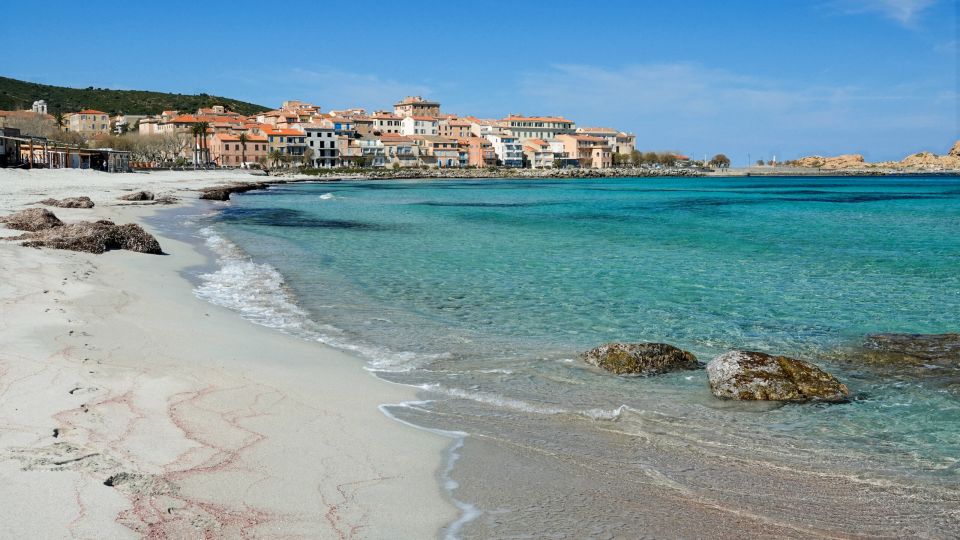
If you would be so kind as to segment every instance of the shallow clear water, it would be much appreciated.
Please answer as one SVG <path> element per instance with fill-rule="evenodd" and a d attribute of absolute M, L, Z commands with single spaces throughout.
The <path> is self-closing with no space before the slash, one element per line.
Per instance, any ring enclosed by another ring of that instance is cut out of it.
<path fill-rule="evenodd" d="M 623 464 L 648 459 L 652 450 L 637 441 L 695 450 L 702 461 L 737 456 L 765 466 L 920 486 L 935 501 L 956 500 L 955 484 L 960 478 L 960 375 L 956 367 L 924 370 L 875 369 L 857 362 L 856 347 L 866 334 L 877 332 L 957 332 L 960 318 L 960 180 L 956 177 L 870 178 L 605 179 L 593 181 L 400 181 L 289 185 L 235 196 L 205 231 L 225 266 L 198 286 L 200 296 L 236 308 L 255 321 L 359 352 L 380 377 L 421 387 L 428 404 L 395 411 L 407 420 L 545 452 L 574 452 L 597 467 L 650 476 L 650 462 L 633 472 Z M 735 404 L 712 399 L 703 371 L 642 379 L 613 377 L 581 365 L 575 354 L 607 341 L 665 341 L 694 352 L 702 360 L 736 347 L 801 357 L 816 362 L 847 382 L 857 399 L 838 406 Z M 471 490 L 469 473 L 464 471 L 461 491 L 487 501 L 486 512 L 525 504 Z M 479 521 L 472 534 L 506 533 L 502 521 Z M 799 517 L 760 505 L 756 512 L 793 523 Z M 716 488 L 674 476 L 670 480 L 698 493 Z M 819 517 L 813 520 L 829 530 L 843 529 L 843 517 Z M 469 471 L 469 453 L 460 467 Z"/>

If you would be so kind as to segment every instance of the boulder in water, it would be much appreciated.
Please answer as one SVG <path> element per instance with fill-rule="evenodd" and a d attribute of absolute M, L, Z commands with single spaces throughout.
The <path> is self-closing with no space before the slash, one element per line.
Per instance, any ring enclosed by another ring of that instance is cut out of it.
<path fill-rule="evenodd" d="M 759 352 L 743 351 L 731 351 L 716 357 L 707 364 L 707 369 L 711 391 L 718 398 L 742 400 L 762 400 L 800 402 L 814 400 L 836 402 L 846 400 L 849 395 L 847 387 L 830 374 L 807 362 L 782 356 L 775 356 Z"/>
<path fill-rule="evenodd" d="M 699 369 L 701 366 L 693 354 L 668 344 L 660 343 L 610 343 L 595 348 L 580 355 L 581 359 L 588 363 L 619 375 L 655 375 L 675 371 Z"/>
<path fill-rule="evenodd" d="M 58 200 L 56 199 L 50 198 L 39 201 L 40 204 L 62 208 L 92 208 L 95 206 L 93 201 L 88 196 L 82 196 L 78 197 L 70 197 Z"/>
<path fill-rule="evenodd" d="M 32 232 L 44 230 L 63 225 L 62 221 L 54 215 L 51 211 L 41 208 L 30 208 L 4 217 L 0 217 L 0 222 L 5 223 L 7 228 Z"/>

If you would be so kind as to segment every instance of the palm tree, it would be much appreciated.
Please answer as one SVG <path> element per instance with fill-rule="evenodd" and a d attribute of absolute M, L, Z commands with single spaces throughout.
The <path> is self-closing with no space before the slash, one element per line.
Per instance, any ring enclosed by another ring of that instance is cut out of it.
<path fill-rule="evenodd" d="M 201 145 L 200 141 L 201 135 L 206 130 L 201 130 L 201 126 L 200 123 L 196 123 L 191 126 L 191 132 L 194 137 L 194 168 L 196 169 L 199 162 L 200 161 Z"/>
<path fill-rule="evenodd" d="M 283 154 L 278 149 L 274 149 L 269 153 L 268 157 L 273 166 L 277 167 L 283 158 Z"/>
<path fill-rule="evenodd" d="M 58 130 L 62 130 L 66 124 L 66 117 L 59 111 L 54 114 L 54 122 Z"/>
<path fill-rule="evenodd" d="M 245 154 L 247 139 L 246 133 L 241 133 L 239 136 L 239 140 L 241 147 L 241 167 L 245 167 L 246 161 Z"/>
<path fill-rule="evenodd" d="M 210 160 L 207 137 L 207 131 L 209 127 L 209 122 L 202 121 L 197 123 L 198 128 L 201 136 L 201 150 L 202 156 L 204 160 L 204 168 L 206 168 Z"/>

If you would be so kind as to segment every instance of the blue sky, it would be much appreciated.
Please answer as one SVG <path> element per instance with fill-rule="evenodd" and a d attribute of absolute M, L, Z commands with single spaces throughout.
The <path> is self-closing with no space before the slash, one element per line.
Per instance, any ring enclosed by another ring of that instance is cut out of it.
<path fill-rule="evenodd" d="M 944 153 L 960 135 L 958 72 L 958 0 L 730 0 L 566 2 L 334 1 L 275 2 L 217 1 L 120 2 L 58 0 L 41 5 L 20 1 L 3 7 L 7 21 L 43 20 L 34 24 L 4 25 L 2 43 L 17 43 L 15 54 L 0 54 L 0 75 L 50 84 L 218 94 L 272 106 L 287 98 L 313 101 L 325 110 L 353 106 L 385 110 L 403 95 L 420 94 L 442 102 L 443 111 L 499 118 L 509 113 L 565 115 L 583 126 L 608 125 L 636 133 L 641 150 L 678 150 L 695 156 L 725 152 L 739 165 L 748 159 L 857 152 L 872 160 L 893 159 L 924 149 Z"/>

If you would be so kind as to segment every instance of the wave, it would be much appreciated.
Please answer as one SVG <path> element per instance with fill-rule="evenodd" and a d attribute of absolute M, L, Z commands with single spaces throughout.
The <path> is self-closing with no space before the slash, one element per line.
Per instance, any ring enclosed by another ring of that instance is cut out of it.
<path fill-rule="evenodd" d="M 468 400 L 504 409 L 527 413 L 545 415 L 574 415 L 597 421 L 618 421 L 625 412 L 637 412 L 624 404 L 614 409 L 595 408 L 582 410 L 576 409 L 570 409 L 554 406 L 537 404 L 514 398 L 507 397 L 499 394 L 448 387 L 436 383 L 417 385 L 419 389 L 444 395 L 455 398 Z"/>

